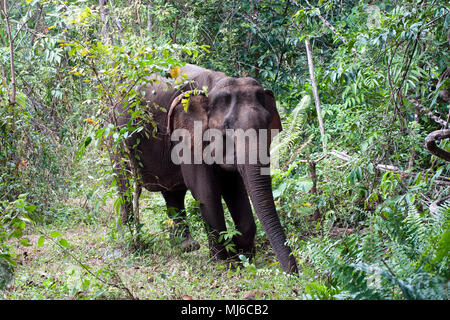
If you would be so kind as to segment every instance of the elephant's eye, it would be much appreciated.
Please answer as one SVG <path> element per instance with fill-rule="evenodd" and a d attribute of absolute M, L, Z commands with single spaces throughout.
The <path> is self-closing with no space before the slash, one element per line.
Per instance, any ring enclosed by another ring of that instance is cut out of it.
<path fill-rule="evenodd" d="M 256 90 L 256 98 L 259 103 L 263 106 L 265 106 L 265 93 L 262 91 L 258 90 L 257 92 Z"/>
<path fill-rule="evenodd" d="M 231 95 L 227 92 L 222 92 L 215 96 L 214 100 L 213 98 L 213 102 L 215 105 L 224 104 L 229 104 L 231 101 Z"/>

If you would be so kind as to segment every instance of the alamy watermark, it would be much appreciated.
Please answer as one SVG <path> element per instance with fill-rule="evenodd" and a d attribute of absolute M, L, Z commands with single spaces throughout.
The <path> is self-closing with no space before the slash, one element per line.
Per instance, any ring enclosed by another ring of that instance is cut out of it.
<path fill-rule="evenodd" d="M 203 130 L 203 125 L 201 121 L 194 121 L 193 132 L 182 128 L 174 130 L 171 135 L 171 141 L 176 143 L 171 152 L 171 159 L 174 164 L 212 164 L 227 165 L 256 164 L 261 165 L 261 174 L 270 175 L 270 164 L 273 167 L 278 167 L 278 157 L 273 157 L 272 162 L 269 153 L 269 148 L 271 137 L 275 137 L 279 131 L 278 129 L 230 129 L 222 130 L 211 128 Z"/>

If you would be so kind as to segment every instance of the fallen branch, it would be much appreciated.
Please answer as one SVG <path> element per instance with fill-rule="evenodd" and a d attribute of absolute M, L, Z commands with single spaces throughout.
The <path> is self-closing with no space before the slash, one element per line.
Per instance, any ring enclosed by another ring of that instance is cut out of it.
<path fill-rule="evenodd" d="M 442 204 L 448 200 L 450 200 L 450 196 L 446 196 L 446 197 L 441 198 L 430 204 L 429 209 L 430 213 L 435 214 L 437 214 L 439 208 Z"/>
<path fill-rule="evenodd" d="M 353 158 L 343 152 L 335 151 L 337 150 L 333 150 L 329 152 L 329 153 L 342 160 L 347 162 L 350 161 L 355 161 L 356 159 L 357 158 Z"/>
<path fill-rule="evenodd" d="M 446 179 L 447 179 L 447 180 L 436 179 L 434 181 L 435 184 L 440 185 L 444 185 L 448 186 L 450 185 L 450 181 L 448 181 L 448 180 L 448 178 L 443 177 Z"/>
<path fill-rule="evenodd" d="M 335 151 L 337 150 L 333 150 L 328 153 L 336 157 L 341 160 L 348 162 L 353 162 L 358 160 L 358 158 L 352 157 L 343 152 Z M 395 173 L 406 174 L 406 173 L 397 167 L 396 166 L 380 164 L 375 164 L 374 168 L 381 171 L 391 171 Z"/>
<path fill-rule="evenodd" d="M 375 164 L 375 169 L 377 169 L 381 171 L 391 171 L 395 173 L 405 174 L 406 176 L 406 173 L 397 167 L 390 165 L 377 164 L 376 166 Z"/>

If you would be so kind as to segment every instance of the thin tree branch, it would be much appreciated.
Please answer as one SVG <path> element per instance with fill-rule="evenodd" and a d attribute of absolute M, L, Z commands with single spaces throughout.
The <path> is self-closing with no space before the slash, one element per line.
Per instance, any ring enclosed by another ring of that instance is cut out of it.
<path fill-rule="evenodd" d="M 419 109 L 423 112 L 424 112 L 427 117 L 439 124 L 443 126 L 443 128 L 447 128 L 447 122 L 443 120 L 437 116 L 433 114 L 433 112 L 424 106 L 420 104 L 417 100 L 411 97 L 406 97 L 408 101 L 412 103 L 415 107 Z"/>
<path fill-rule="evenodd" d="M 443 139 L 450 138 L 450 130 L 446 129 L 442 130 L 438 130 L 434 131 L 427 136 L 425 140 L 425 146 L 428 151 L 434 155 L 440 158 L 450 162 L 450 152 L 449 152 L 438 147 L 436 143 L 437 140 L 441 140 Z"/>
<path fill-rule="evenodd" d="M 111 283 L 100 277 L 94 273 L 84 264 L 70 251 L 66 248 L 61 245 L 61 244 L 50 237 L 47 236 L 46 238 L 49 239 L 56 245 L 61 249 L 63 250 L 63 252 L 69 256 L 81 266 L 85 271 L 98 280 L 103 283 L 121 290 L 124 290 L 129 298 L 133 300 L 139 300 L 132 294 L 131 290 L 124 285 L 121 279 L 117 274 L 116 272 L 112 272 L 113 277 L 116 281 L 116 283 Z"/>

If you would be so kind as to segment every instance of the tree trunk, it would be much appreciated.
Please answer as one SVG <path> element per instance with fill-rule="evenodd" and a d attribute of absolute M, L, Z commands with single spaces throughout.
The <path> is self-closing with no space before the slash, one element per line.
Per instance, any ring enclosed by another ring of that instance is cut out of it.
<path fill-rule="evenodd" d="M 109 42 L 110 41 L 109 36 L 108 38 L 109 32 L 108 19 L 106 10 L 105 5 L 107 4 L 107 0 L 99 0 L 100 14 L 100 16 L 102 23 L 101 35 L 102 39 Z"/>
<path fill-rule="evenodd" d="M 151 1 L 148 2 L 147 19 L 147 32 L 150 33 L 152 32 L 152 28 L 153 28 L 152 24 L 152 20 L 153 2 Z"/>
<path fill-rule="evenodd" d="M 8 11 L 8 5 L 7 0 L 3 0 L 1 11 L 5 18 L 6 31 L 8 39 L 9 44 L 10 62 L 11 82 L 10 80 L 11 87 L 11 91 L 9 99 L 9 104 L 13 107 L 16 103 L 16 80 L 15 76 L 14 53 L 14 40 L 11 31 L 9 16 Z"/>
<path fill-rule="evenodd" d="M 175 22 L 173 30 L 172 42 L 175 44 L 177 40 L 177 32 L 178 22 L 178 18 L 175 18 Z"/>
<path fill-rule="evenodd" d="M 305 41 L 308 63 L 310 75 L 310 79 L 313 93 L 314 97 L 317 115 L 321 134 L 323 149 L 324 152 L 326 152 L 326 146 L 325 133 L 324 126 L 321 113 L 321 108 L 315 75 L 314 66 L 313 62 L 311 46 L 308 38 L 306 38 Z"/>
<path fill-rule="evenodd" d="M 312 180 L 313 184 L 312 189 L 311 187 L 310 193 L 314 195 L 315 197 L 317 194 L 317 178 L 316 167 L 316 163 L 315 161 L 310 159 L 308 154 L 308 159 L 310 179 Z M 318 208 L 316 203 L 314 211 L 313 220 L 316 221 L 320 218 L 320 212 Z"/>

